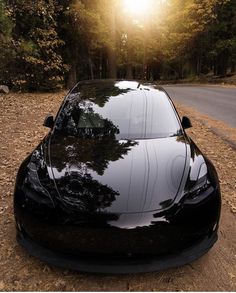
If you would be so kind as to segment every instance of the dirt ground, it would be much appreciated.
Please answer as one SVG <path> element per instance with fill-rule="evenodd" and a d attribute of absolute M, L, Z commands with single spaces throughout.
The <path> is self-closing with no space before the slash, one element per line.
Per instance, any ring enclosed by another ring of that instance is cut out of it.
<path fill-rule="evenodd" d="M 191 119 L 194 126 L 188 133 L 216 166 L 221 182 L 223 200 L 222 215 L 218 242 L 210 252 L 192 264 L 158 273 L 119 276 L 84 274 L 61 269 L 47 265 L 34 258 L 27 255 L 16 242 L 12 202 L 15 176 L 20 163 L 26 155 L 30 153 L 48 131 L 41 126 L 46 113 L 55 113 L 60 105 L 64 93 L 58 94 L 10 94 L 0 98 L 0 200 L 0 290 L 9 291 L 49 291 L 93 291 L 97 290 L 106 291 L 202 291 L 236 291 L 236 168 L 236 149 L 232 148 L 226 141 L 221 139 L 216 131 L 217 127 L 221 128 L 221 132 L 235 134 L 234 129 L 228 130 L 226 125 L 219 125 L 219 122 L 212 120 L 208 117 L 203 117 L 192 109 L 177 105 L 180 115 L 187 114 Z"/>

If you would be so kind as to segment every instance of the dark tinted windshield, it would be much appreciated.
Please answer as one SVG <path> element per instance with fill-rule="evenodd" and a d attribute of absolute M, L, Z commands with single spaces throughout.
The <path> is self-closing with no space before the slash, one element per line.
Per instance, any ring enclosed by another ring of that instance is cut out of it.
<path fill-rule="evenodd" d="M 137 88 L 138 83 L 132 83 L 131 87 L 124 86 L 124 82 L 118 82 L 114 84 L 108 84 L 104 87 L 97 85 L 92 86 L 88 85 L 81 86 L 79 91 L 71 94 L 60 113 L 56 122 L 55 130 L 62 132 L 66 135 L 71 135 L 83 138 L 93 138 L 116 137 L 116 139 L 145 139 L 174 136 L 180 134 L 180 126 L 175 113 L 166 94 L 162 91 L 150 88 Z"/>

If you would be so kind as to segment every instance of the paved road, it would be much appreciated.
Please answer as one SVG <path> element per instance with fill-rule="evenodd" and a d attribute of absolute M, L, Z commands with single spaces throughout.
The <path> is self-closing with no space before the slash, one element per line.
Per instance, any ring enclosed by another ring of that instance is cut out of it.
<path fill-rule="evenodd" d="M 187 106 L 191 106 L 192 107 L 204 114 L 206 114 L 218 120 L 221 120 L 226 123 L 232 127 L 236 127 L 236 88 L 229 88 L 217 86 L 202 86 L 182 85 L 178 85 L 172 86 L 166 86 L 164 87 L 174 101 L 179 102 Z"/>

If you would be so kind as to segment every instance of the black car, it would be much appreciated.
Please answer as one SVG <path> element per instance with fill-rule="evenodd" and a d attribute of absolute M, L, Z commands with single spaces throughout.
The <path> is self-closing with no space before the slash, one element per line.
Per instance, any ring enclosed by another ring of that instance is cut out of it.
<path fill-rule="evenodd" d="M 29 253 L 49 263 L 85 272 L 122 273 L 157 271 L 191 262 L 206 253 L 216 243 L 221 205 L 221 200 L 219 182 L 215 168 L 186 134 L 185 129 L 191 127 L 191 121 L 185 116 L 181 122 L 171 100 L 163 89 L 154 85 L 129 81 L 103 80 L 105 81 L 90 81 L 78 83 L 66 97 L 55 119 L 49 115 L 45 120 L 44 125 L 51 128 L 50 132 L 33 152 L 21 165 L 17 176 L 14 197 L 14 206 L 18 241 Z"/>

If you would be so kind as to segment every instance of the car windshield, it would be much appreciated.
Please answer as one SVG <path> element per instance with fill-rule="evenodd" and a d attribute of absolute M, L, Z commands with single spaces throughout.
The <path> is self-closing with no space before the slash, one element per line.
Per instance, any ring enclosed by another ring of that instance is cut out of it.
<path fill-rule="evenodd" d="M 72 135 L 81 138 L 99 138 L 112 137 L 120 140 L 124 139 L 129 140 L 160 138 L 164 137 L 175 136 L 181 133 L 181 129 L 175 111 L 164 91 L 153 89 L 121 89 L 112 93 L 112 90 L 108 91 L 108 89 L 98 91 L 96 86 L 91 91 L 91 86 L 83 86 L 78 92 L 70 94 L 64 106 L 60 112 L 56 121 L 55 131 L 68 135 Z"/>

